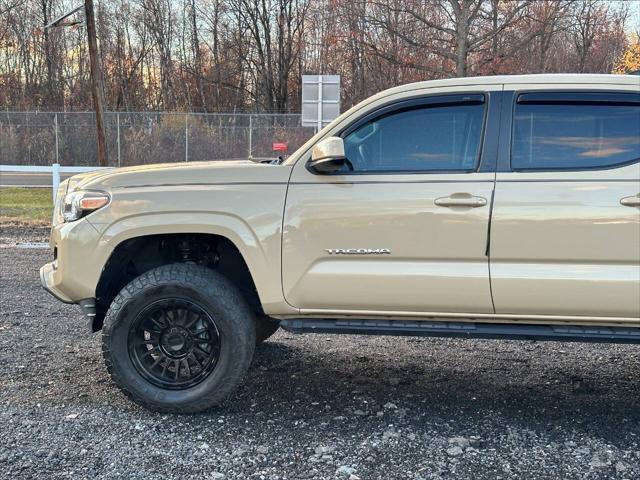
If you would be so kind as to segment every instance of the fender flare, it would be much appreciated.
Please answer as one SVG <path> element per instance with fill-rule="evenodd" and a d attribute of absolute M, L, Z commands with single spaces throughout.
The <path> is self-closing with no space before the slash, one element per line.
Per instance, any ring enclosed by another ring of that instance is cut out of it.
<path fill-rule="evenodd" d="M 102 233 L 99 241 L 100 247 L 106 246 L 111 253 L 121 243 L 131 239 L 152 235 L 190 233 L 209 234 L 224 237 L 237 248 L 244 260 L 250 273 L 262 304 L 279 303 L 284 301 L 281 285 L 281 250 L 267 252 L 256 234 L 246 222 L 239 217 L 228 213 L 188 211 L 174 211 L 166 213 L 142 213 L 121 218 L 109 225 L 95 225 Z"/>

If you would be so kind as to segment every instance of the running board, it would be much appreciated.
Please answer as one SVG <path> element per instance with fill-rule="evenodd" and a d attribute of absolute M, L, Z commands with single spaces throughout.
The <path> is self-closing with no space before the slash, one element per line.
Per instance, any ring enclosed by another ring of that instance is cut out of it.
<path fill-rule="evenodd" d="M 284 330 L 295 333 L 328 333 L 381 335 L 455 337 L 468 338 L 564 341 L 618 343 L 640 343 L 640 328 L 560 325 L 516 324 L 425 321 L 329 319 L 285 319 L 280 321 L 280 325 Z"/>

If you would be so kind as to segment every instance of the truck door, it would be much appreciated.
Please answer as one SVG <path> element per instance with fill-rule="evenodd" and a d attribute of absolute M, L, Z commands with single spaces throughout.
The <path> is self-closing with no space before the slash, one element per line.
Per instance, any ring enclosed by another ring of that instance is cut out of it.
<path fill-rule="evenodd" d="M 494 168 L 486 159 L 495 155 L 492 144 L 484 139 L 489 111 L 497 110 L 498 98 L 487 91 L 470 93 L 430 95 L 407 101 L 403 100 L 368 111 L 334 133 L 343 138 L 351 169 L 328 175 L 316 174 L 306 168 L 306 158 L 302 157 L 294 167 L 286 200 L 283 234 L 283 287 L 286 300 L 306 313 L 418 315 L 433 313 L 493 313 L 486 252 L 490 207 L 495 175 Z"/>
<path fill-rule="evenodd" d="M 637 90 L 617 93 L 590 91 L 567 91 L 567 86 L 557 85 L 558 91 L 548 91 L 554 86 L 506 86 L 504 90 L 513 90 L 513 100 L 505 101 L 503 120 L 513 113 L 511 145 L 505 141 L 501 150 L 492 217 L 490 250 L 492 287 L 496 313 L 555 316 L 605 317 L 617 317 L 621 322 L 639 320 L 640 314 L 640 97 Z"/>

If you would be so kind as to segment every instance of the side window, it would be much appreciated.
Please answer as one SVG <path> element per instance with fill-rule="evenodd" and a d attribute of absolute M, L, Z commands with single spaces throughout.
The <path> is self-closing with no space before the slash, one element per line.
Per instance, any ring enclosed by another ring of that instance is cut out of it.
<path fill-rule="evenodd" d="M 484 116 L 484 103 L 462 104 L 426 105 L 393 111 L 372 119 L 344 137 L 346 156 L 353 166 L 353 172 L 410 172 L 473 171 L 477 167 L 480 149 Z"/>
<path fill-rule="evenodd" d="M 519 98 L 515 108 L 511 165 L 513 170 L 568 170 L 605 168 L 630 163 L 640 159 L 640 103 L 636 103 L 640 96 L 632 94 L 614 95 L 619 98 L 628 97 L 629 102 L 619 101 L 615 102 L 589 101 L 589 94 L 575 95 L 573 101 L 544 100 L 543 94 L 536 100 L 536 94 L 523 94 Z"/>

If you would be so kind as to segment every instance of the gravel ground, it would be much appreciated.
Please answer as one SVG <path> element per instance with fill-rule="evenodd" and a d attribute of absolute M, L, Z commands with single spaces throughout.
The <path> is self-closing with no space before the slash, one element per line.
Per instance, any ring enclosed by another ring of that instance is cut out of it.
<path fill-rule="evenodd" d="M 199 415 L 162 415 L 149 412 L 129 402 L 111 382 L 102 364 L 99 335 L 89 335 L 78 309 L 58 302 L 40 289 L 37 270 L 49 257 L 49 251 L 21 249 L 6 246 L 20 241 L 41 241 L 46 231 L 3 228 L 0 238 L 0 345 L 0 478 L 94 478 L 325 479 L 545 479 L 640 478 L 640 350 L 636 346 L 408 338 L 278 334 L 258 349 L 248 379 L 224 407 Z"/>

